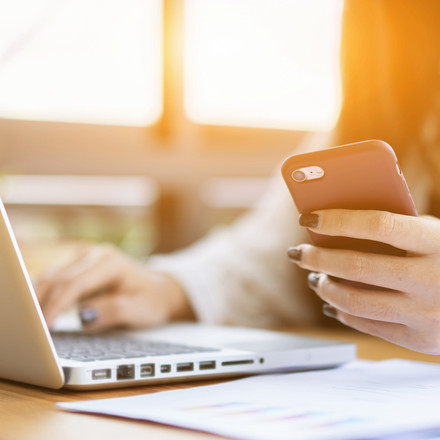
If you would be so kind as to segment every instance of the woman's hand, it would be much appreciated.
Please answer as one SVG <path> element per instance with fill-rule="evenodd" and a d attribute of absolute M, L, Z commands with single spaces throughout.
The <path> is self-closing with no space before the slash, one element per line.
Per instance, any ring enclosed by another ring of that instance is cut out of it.
<path fill-rule="evenodd" d="M 62 267 L 47 273 L 36 282 L 35 289 L 49 327 L 58 315 L 75 304 L 79 304 L 81 318 L 86 328 L 92 330 L 100 330 L 116 326 L 137 327 L 146 327 L 160 324 L 173 320 L 192 318 L 192 311 L 186 295 L 179 284 L 171 277 L 165 274 L 150 270 L 145 266 L 123 254 L 114 247 L 109 245 L 95 246 Z"/>
<path fill-rule="evenodd" d="M 328 304 L 324 306 L 324 313 L 337 319 L 348 326 L 414 350 L 432 354 L 440 354 L 440 220 L 432 217 L 413 217 L 377 211 L 337 210 L 323 210 L 301 216 L 299 223 L 320 234 L 349 237 L 379 241 L 407 251 L 407 256 L 394 256 L 374 254 L 348 250 L 327 249 L 305 244 L 289 249 L 289 257 L 301 267 L 314 272 L 309 275 L 309 286 Z M 382 287 L 391 290 L 377 290 L 359 287 L 335 281 L 331 276 Z"/>

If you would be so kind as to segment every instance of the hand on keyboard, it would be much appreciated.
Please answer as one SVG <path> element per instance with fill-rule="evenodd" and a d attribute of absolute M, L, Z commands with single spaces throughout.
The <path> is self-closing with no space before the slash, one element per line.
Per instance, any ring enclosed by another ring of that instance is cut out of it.
<path fill-rule="evenodd" d="M 101 245 L 90 248 L 82 254 L 63 266 L 52 270 L 43 275 L 35 284 L 35 289 L 49 328 L 56 317 L 76 303 L 80 305 L 81 316 L 84 326 L 91 330 L 100 330 L 112 327 L 124 327 L 139 328 L 157 325 L 173 320 L 191 319 L 193 314 L 186 295 L 180 285 L 171 277 L 165 274 L 152 270 L 125 255 L 114 247 L 109 245 Z"/>

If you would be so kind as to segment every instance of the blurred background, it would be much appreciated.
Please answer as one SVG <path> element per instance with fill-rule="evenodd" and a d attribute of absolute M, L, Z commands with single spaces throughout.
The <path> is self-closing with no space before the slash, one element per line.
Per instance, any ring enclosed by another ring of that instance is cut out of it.
<path fill-rule="evenodd" d="M 55 243 L 68 244 L 79 240 L 110 241 L 135 256 L 143 257 L 152 252 L 167 252 L 189 244 L 216 225 L 228 223 L 253 204 L 265 188 L 272 173 L 308 132 L 330 130 L 336 121 L 340 110 L 339 47 L 342 0 L 0 0 L 0 194 L 6 205 L 19 241 L 26 242 L 27 256 L 36 268 Z"/>

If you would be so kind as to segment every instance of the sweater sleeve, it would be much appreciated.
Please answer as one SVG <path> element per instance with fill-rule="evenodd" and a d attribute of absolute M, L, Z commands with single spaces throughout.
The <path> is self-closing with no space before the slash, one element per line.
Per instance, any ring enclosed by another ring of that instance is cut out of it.
<path fill-rule="evenodd" d="M 202 321 L 213 323 L 248 325 L 267 327 L 272 327 L 286 322 L 301 323 L 310 322 L 313 315 L 311 304 L 307 297 L 314 294 L 306 292 L 304 273 L 293 264 L 289 262 L 286 253 L 288 247 L 304 241 L 306 237 L 297 225 L 297 215 L 287 190 L 282 185 L 281 178 L 274 178 L 266 195 L 254 209 L 230 226 L 215 230 L 205 237 L 186 249 L 167 255 L 156 255 L 150 258 L 148 267 L 171 274 L 182 286 L 189 298 L 197 317 Z"/>
<path fill-rule="evenodd" d="M 286 252 L 287 248 L 308 240 L 306 231 L 298 225 L 298 214 L 278 169 L 266 193 L 256 206 L 232 225 L 214 230 L 204 238 L 187 248 L 171 254 L 152 256 L 147 263 L 149 267 L 170 274 L 179 282 L 185 291 L 199 320 L 210 323 L 272 327 L 287 324 L 314 324 L 321 316 L 318 299 L 306 286 L 306 273 L 288 260 Z"/>

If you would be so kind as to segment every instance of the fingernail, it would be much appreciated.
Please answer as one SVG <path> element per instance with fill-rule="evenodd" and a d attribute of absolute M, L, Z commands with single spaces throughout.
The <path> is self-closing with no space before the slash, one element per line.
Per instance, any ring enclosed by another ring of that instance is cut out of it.
<path fill-rule="evenodd" d="M 307 227 L 314 228 L 318 227 L 319 221 L 319 216 L 318 214 L 310 213 L 304 213 L 306 214 L 301 214 L 299 218 L 299 224 L 302 226 Z"/>
<path fill-rule="evenodd" d="M 332 306 L 328 304 L 324 304 L 322 307 L 322 310 L 323 314 L 331 318 L 337 318 L 337 309 Z"/>
<path fill-rule="evenodd" d="M 308 285 L 311 289 L 315 290 L 317 289 L 320 278 L 320 277 L 319 273 L 314 272 L 310 272 L 308 275 Z"/>
<path fill-rule="evenodd" d="M 294 262 L 299 262 L 301 261 L 302 253 L 301 249 L 296 247 L 292 247 L 288 249 L 287 253 L 290 260 Z"/>
<path fill-rule="evenodd" d="M 91 323 L 97 319 L 99 315 L 98 314 L 97 310 L 93 308 L 85 308 L 80 310 L 79 315 L 80 315 L 80 319 L 83 325 L 87 325 Z"/>

